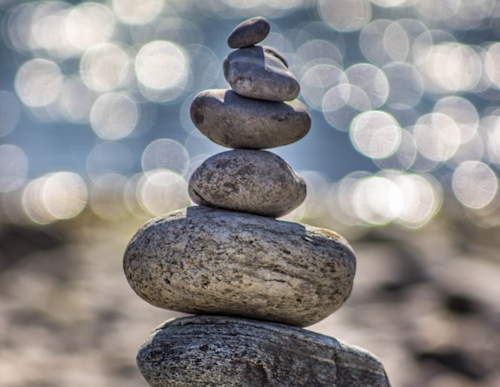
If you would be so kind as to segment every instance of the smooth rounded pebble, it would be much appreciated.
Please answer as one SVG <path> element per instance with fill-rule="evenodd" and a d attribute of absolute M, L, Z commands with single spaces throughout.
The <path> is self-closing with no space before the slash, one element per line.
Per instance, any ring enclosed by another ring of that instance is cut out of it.
<path fill-rule="evenodd" d="M 254 45 L 260 42 L 266 38 L 270 31 L 271 27 L 268 21 L 263 17 L 254 17 L 244 21 L 236 26 L 228 38 L 228 46 L 231 48 L 240 48 Z"/>
<path fill-rule="evenodd" d="M 375 356 L 365 350 L 345 344 L 331 337 L 281 324 L 270 323 L 222 316 L 194 316 L 169 321 L 158 328 L 140 349 L 137 356 L 137 362 L 141 372 L 149 384 L 154 387 L 199 386 L 245 386 L 250 387 L 283 386 L 373 387 L 390 387 L 383 365 Z"/>
<path fill-rule="evenodd" d="M 306 185 L 303 179 L 294 172 L 289 164 L 277 155 L 266 151 L 237 149 L 216 154 L 204 161 L 191 175 L 188 186 L 189 196 L 197 204 L 272 217 L 280 217 L 290 212 L 299 206 L 304 200 L 306 196 Z"/>
<path fill-rule="evenodd" d="M 355 273 L 356 261 L 354 253 L 343 237 L 329 230 L 248 214 L 195 206 L 174 212 L 146 223 L 131 240 L 124 255 L 124 272 L 132 289 L 147 302 L 162 308 L 189 313 L 229 314 L 302 326 L 311 325 L 328 316 L 340 307 L 350 294 Z"/>
<path fill-rule="evenodd" d="M 230 53 L 224 62 L 224 73 L 225 77 L 235 92 L 242 96 L 258 99 L 273 101 L 287 101 L 294 100 L 299 95 L 300 87 L 296 77 L 289 71 L 283 58 L 277 55 L 275 51 L 258 46 L 239 49 Z"/>
<path fill-rule="evenodd" d="M 191 106 L 191 118 L 198 129 L 211 140 L 219 145 L 231 148 L 238 148 L 259 149 L 276 147 L 293 143 L 299 140 L 307 134 L 311 126 L 311 118 L 304 104 L 297 100 L 286 102 L 276 102 L 256 100 L 240 96 L 231 90 L 222 89 L 201 91 L 195 98 Z"/>

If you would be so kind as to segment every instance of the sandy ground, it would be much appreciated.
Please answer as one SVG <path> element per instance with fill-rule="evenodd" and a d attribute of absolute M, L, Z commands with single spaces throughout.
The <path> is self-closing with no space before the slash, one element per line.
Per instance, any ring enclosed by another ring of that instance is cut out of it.
<path fill-rule="evenodd" d="M 500 264 L 500 230 L 480 229 L 455 219 L 444 221 L 442 217 L 421 231 L 405 231 L 390 228 L 370 230 L 351 242 L 358 254 L 358 270 L 353 294 L 341 310 L 319 323 L 308 328 L 370 350 L 383 361 L 394 387 L 454 387 L 477 386 L 492 387 L 500 385 Z M 137 297 L 129 287 L 123 274 L 121 259 L 124 248 L 140 223 L 136 220 L 120 224 L 102 223 L 87 219 L 45 227 L 0 226 L 0 386 L 5 387 L 28 387 L 147 386 L 135 365 L 135 353 L 152 329 L 165 320 L 180 315 L 151 306 Z"/>

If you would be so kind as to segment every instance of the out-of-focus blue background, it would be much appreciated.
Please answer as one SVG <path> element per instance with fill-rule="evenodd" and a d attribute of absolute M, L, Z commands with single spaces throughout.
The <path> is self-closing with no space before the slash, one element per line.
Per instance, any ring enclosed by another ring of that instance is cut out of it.
<path fill-rule="evenodd" d="M 146 385 L 134 363 L 135 352 L 155 325 L 178 314 L 152 307 L 137 297 L 127 284 L 121 268 L 121 254 L 133 234 L 145 219 L 190 205 L 186 184 L 191 172 L 210 155 L 226 150 L 205 139 L 190 122 L 189 108 L 194 95 L 203 89 L 228 87 L 222 73 L 222 60 L 230 52 L 225 40 L 235 25 L 248 17 L 266 15 L 273 27 L 264 43 L 282 51 L 301 84 L 301 100 L 309 107 L 314 121 L 310 133 L 298 143 L 274 149 L 307 180 L 308 196 L 304 203 L 285 218 L 334 229 L 348 237 L 357 253 L 358 267 L 352 296 L 338 312 L 309 328 L 371 350 L 383 361 L 394 387 L 497 387 L 500 382 L 500 265 L 500 194 L 497 186 L 500 161 L 500 2 L 493 0 L 113 0 L 98 2 L 0 0 L 0 383 L 1 387 L 134 386 Z"/>
<path fill-rule="evenodd" d="M 188 202 L 187 196 L 172 198 L 183 189 L 190 172 L 207 156 L 225 150 L 200 135 L 189 119 L 189 104 L 195 94 L 202 89 L 227 87 L 220 64 L 229 51 L 225 39 L 238 20 L 255 15 L 266 15 L 272 22 L 272 34 L 263 42 L 284 52 L 302 86 L 301 99 L 311 108 L 314 128 L 301 142 L 273 150 L 303 172 L 312 194 L 322 192 L 323 205 L 337 224 L 356 225 L 379 225 L 394 223 L 413 228 L 426 224 L 440 209 L 444 199 L 461 203 L 464 207 L 489 213 L 498 191 L 497 167 L 500 161 L 500 128 L 497 105 L 500 94 L 500 44 L 495 42 L 500 32 L 498 18 L 500 7 L 496 1 L 362 0 L 213 1 L 144 1 L 77 2 L 47 1 L 25 2 L 1 1 L 0 122 L 0 192 L 6 217 L 44 224 L 77 216 L 84 208 L 91 208 L 99 217 L 118 218 L 142 211 L 153 216 Z M 99 211 L 101 192 L 117 191 L 115 214 Z M 160 203 L 170 198 L 175 202 L 170 205 Z M 291 216 L 301 220 L 300 211 Z"/>

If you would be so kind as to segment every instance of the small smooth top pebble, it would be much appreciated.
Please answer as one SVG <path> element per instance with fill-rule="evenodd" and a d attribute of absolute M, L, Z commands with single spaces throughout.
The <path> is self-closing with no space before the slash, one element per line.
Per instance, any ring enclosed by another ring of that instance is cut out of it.
<path fill-rule="evenodd" d="M 237 25 L 228 38 L 228 46 L 235 49 L 254 45 L 265 39 L 269 33 L 271 27 L 268 21 L 263 17 L 254 17 L 244 21 L 238 25 Z"/>
<path fill-rule="evenodd" d="M 383 365 L 375 356 L 360 348 L 350 346 L 328 336 L 284 325 L 223 316 L 194 316 L 170 321 L 159 327 L 140 349 L 137 356 L 137 363 L 141 372 L 149 384 L 154 387 L 217 386 L 235 386 L 258 387 L 282 386 L 299 387 L 309 386 L 340 387 L 390 387 Z"/>
<path fill-rule="evenodd" d="M 277 54 L 275 50 L 258 46 L 239 49 L 230 53 L 224 62 L 224 75 L 234 91 L 240 95 L 246 97 L 271 101 L 289 101 L 297 98 L 300 92 L 300 86 L 296 78 L 288 69 L 286 63 L 281 55 Z"/>
<path fill-rule="evenodd" d="M 299 140 L 307 134 L 311 126 L 311 118 L 304 104 L 297 100 L 286 102 L 261 101 L 239 96 L 233 90 L 217 89 L 201 91 L 195 98 L 191 106 L 191 118 L 196 127 L 213 142 L 226 147 L 233 148 L 259 149 L 276 147 L 293 143 Z"/>
<path fill-rule="evenodd" d="M 280 217 L 290 212 L 299 206 L 304 200 L 306 196 L 306 185 L 303 179 L 294 173 L 291 167 L 281 157 L 266 151 L 237 149 L 216 154 L 204 161 L 193 173 L 189 181 L 188 189 L 191 199 L 197 204 L 273 217 Z"/>
<path fill-rule="evenodd" d="M 356 258 L 350 246 L 342 237 L 330 230 L 243 213 L 193 206 L 150 221 L 139 230 L 127 247 L 123 260 L 125 274 L 132 289 L 147 302 L 159 307 L 189 313 L 231 314 L 301 326 L 311 325 L 328 316 L 340 307 L 350 295 L 356 267 Z"/>

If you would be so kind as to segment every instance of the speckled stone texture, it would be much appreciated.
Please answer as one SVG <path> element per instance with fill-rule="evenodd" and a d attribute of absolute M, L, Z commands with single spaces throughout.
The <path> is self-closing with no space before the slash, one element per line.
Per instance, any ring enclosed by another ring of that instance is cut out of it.
<path fill-rule="evenodd" d="M 281 322 L 298 326 L 311 325 L 328 316 L 341 306 L 351 293 L 356 263 L 354 252 L 343 238 L 330 230 L 248 214 L 195 206 L 174 212 L 146 223 L 131 240 L 124 255 L 124 271 L 130 285 L 137 294 L 148 302 L 159 307 L 183 312 L 238 315 L 251 318 Z"/>
<path fill-rule="evenodd" d="M 300 87 L 298 82 L 294 75 L 289 71 L 282 59 L 271 50 L 267 50 L 259 46 L 251 47 L 239 49 L 230 53 L 224 62 L 224 73 L 225 77 L 235 92 L 242 96 L 259 99 L 273 101 L 288 101 L 296 99 L 300 92 Z"/>
<path fill-rule="evenodd" d="M 231 48 L 240 48 L 254 45 L 260 42 L 266 38 L 270 31 L 271 27 L 268 21 L 263 17 L 254 17 L 244 21 L 236 26 L 228 38 L 227 44 Z"/>
<path fill-rule="evenodd" d="M 170 321 L 159 327 L 141 348 L 137 356 L 137 363 L 143 375 L 150 385 L 154 387 L 207 386 L 245 386 L 250 387 L 287 386 L 370 387 L 390 387 L 382 364 L 373 355 L 364 350 L 350 346 L 330 337 L 285 325 L 223 316 L 195 316 Z"/>
<path fill-rule="evenodd" d="M 306 185 L 303 179 L 297 175 L 285 161 L 275 154 L 266 151 L 237 149 L 216 154 L 204 161 L 192 174 L 189 181 L 188 189 L 191 199 L 197 204 L 273 217 L 280 217 L 290 212 L 301 204 L 306 196 Z"/>
<path fill-rule="evenodd" d="M 200 131 L 212 141 L 222 146 L 233 148 L 259 149 L 276 147 L 293 143 L 299 140 L 307 134 L 311 126 L 311 119 L 306 107 L 298 100 L 287 102 L 271 102 L 242 97 L 233 91 L 224 89 L 214 89 L 201 91 L 194 99 L 191 108 L 191 117 L 193 122 Z"/>

